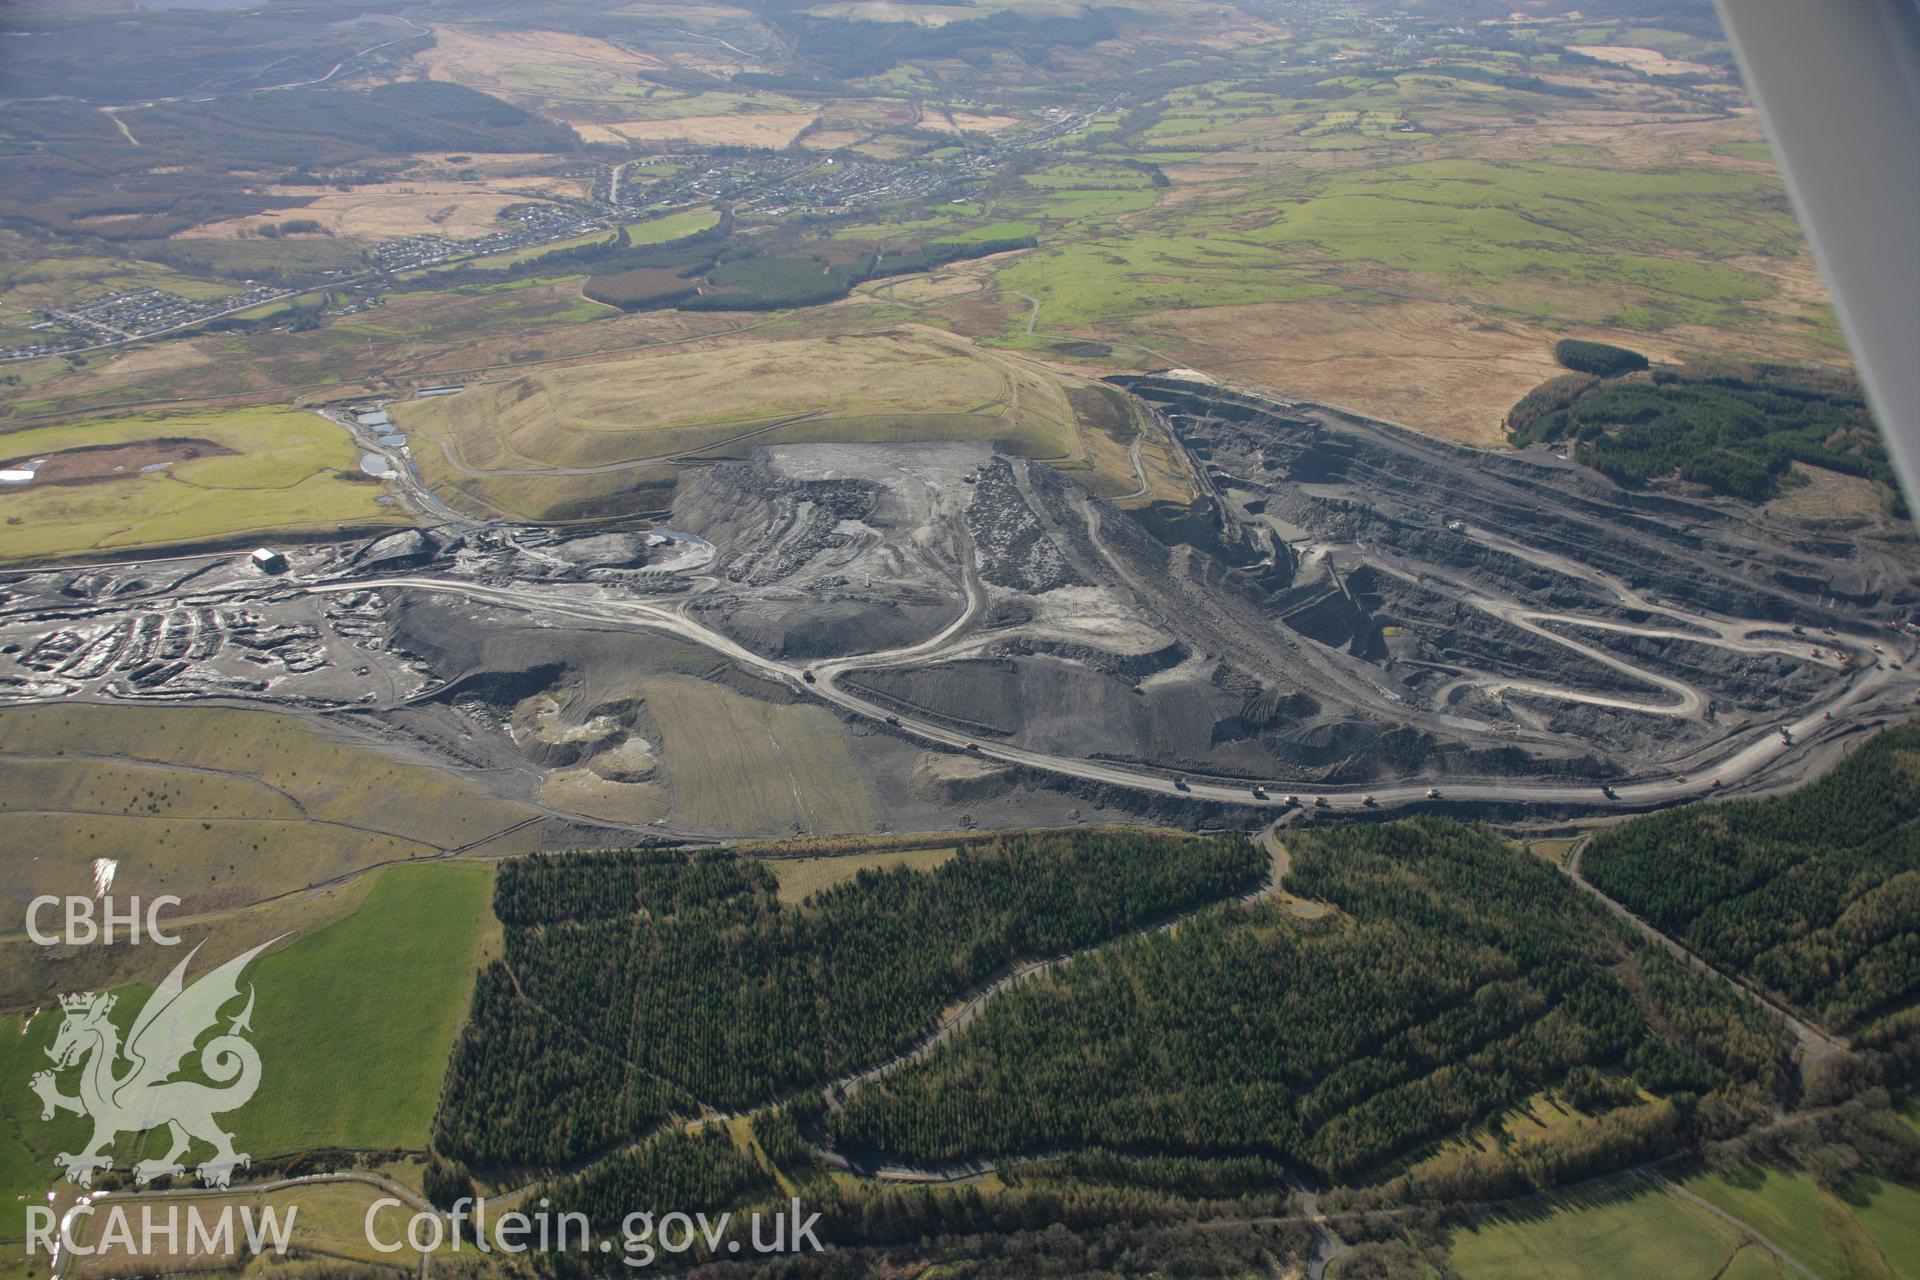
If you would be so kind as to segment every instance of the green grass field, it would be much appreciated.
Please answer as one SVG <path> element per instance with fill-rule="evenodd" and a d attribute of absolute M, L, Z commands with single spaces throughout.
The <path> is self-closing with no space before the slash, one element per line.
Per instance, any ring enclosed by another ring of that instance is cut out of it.
<path fill-rule="evenodd" d="M 375 503 L 383 487 L 359 477 L 358 456 L 344 430 L 314 414 L 288 409 L 261 409 L 107 418 L 0 434 L 0 457 L 30 460 L 77 448 L 134 444 L 173 437 L 210 441 L 228 452 L 173 463 L 162 471 L 126 473 L 83 484 L 28 483 L 0 490 L 0 561 L 29 561 L 48 556 L 142 549 L 268 533 L 402 522 L 402 516 Z"/>
<path fill-rule="evenodd" d="M 1341 252 L 1442 272 L 1455 262 L 1436 228 L 1489 234 L 1510 254 L 1533 245 L 1544 253 L 1606 246 L 1625 251 L 1676 250 L 1712 257 L 1789 252 L 1796 234 L 1790 215 L 1777 204 L 1778 183 L 1766 176 L 1734 171 L 1634 172 L 1591 166 L 1480 161 L 1435 161 L 1371 169 L 1332 178 L 1299 209 L 1284 208 L 1272 234 L 1253 234 L 1255 240 L 1277 242 L 1313 240 Z M 1358 199 L 1386 201 L 1382 217 L 1350 218 Z M 1393 253 L 1406 227 L 1436 229 Z"/>
<path fill-rule="evenodd" d="M 1731 1178 L 1705 1174 L 1685 1180 L 1684 1188 L 1745 1221 L 1823 1277 L 1846 1277 L 1850 1280 L 1907 1280 L 1920 1275 L 1920 1189 L 1879 1180 L 1844 1199 L 1824 1190 L 1807 1174 L 1769 1169 L 1755 1169 Z"/>
<path fill-rule="evenodd" d="M 626 230 L 630 245 L 657 244 L 687 236 L 714 226 L 719 220 L 719 214 L 715 209 L 694 209 L 628 224 Z"/>
<path fill-rule="evenodd" d="M 606 241 L 612 232 L 602 231 L 575 238 L 492 255 L 466 262 L 446 264 L 403 273 L 401 278 L 415 278 L 462 270 L 504 271 L 519 264 L 536 260 L 550 254 Z M 721 215 L 714 209 L 693 209 L 659 217 L 632 222 L 625 227 L 630 245 L 652 245 L 686 236 L 715 225 Z M 566 277 L 544 277 L 549 280 Z"/>
<path fill-rule="evenodd" d="M 387 869 L 353 914 L 254 961 L 246 974 L 256 993 L 252 1040 L 262 1059 L 262 1082 L 251 1103 L 220 1117 L 241 1150 L 260 1158 L 318 1147 L 376 1150 L 423 1148 L 457 1027 L 466 1010 L 474 974 L 498 933 L 490 908 L 493 868 L 474 862 Z M 88 1123 L 65 1112 L 46 1122 L 25 1082 L 48 1064 L 45 1054 L 61 1022 L 57 1009 L 34 1016 L 24 1035 L 18 1014 L 0 1023 L 0 1198 L 10 1207 L 0 1218 L 0 1242 L 19 1241 L 23 1220 L 16 1211 L 23 1200 L 39 1200 L 61 1176 L 51 1157 L 85 1142 Z M 152 990 L 149 986 L 120 987 L 112 1021 L 128 1028 Z M 238 951 L 213 941 L 201 952 L 187 975 L 189 981 Z M 140 1154 L 129 1137 L 114 1152 L 121 1167 Z M 182 949 L 166 957 L 175 964 L 186 955 Z"/>
<path fill-rule="evenodd" d="M 1894 1274 L 1902 1280 L 1909 1280 L 1920 1275 L 1920 1189 L 1902 1185 L 1881 1183 L 1869 1193 L 1864 1204 L 1849 1206 L 1856 1221 L 1871 1239 Z"/>
<path fill-rule="evenodd" d="M 232 1114 L 228 1125 L 257 1156 L 324 1146 L 423 1149 L 459 1021 L 464 1015 L 482 950 L 491 934 L 492 867 L 469 863 L 388 867 L 354 914 L 259 960 L 251 967 L 258 994 L 254 1040 L 263 1060 L 263 1085 L 252 1102 Z"/>
<path fill-rule="evenodd" d="M 1034 214 L 1064 220 L 1068 229 L 997 273 L 1003 285 L 1040 298 L 1049 328 L 1083 328 L 1168 310 L 1321 297 L 1359 273 L 1400 272 L 1409 290 L 1449 292 L 1552 322 L 1581 321 L 1652 330 L 1679 323 L 1738 325 L 1746 305 L 1771 297 L 1775 287 L 1764 277 L 1726 259 L 1789 255 L 1796 244 L 1792 219 L 1777 203 L 1777 183 L 1768 175 L 1720 170 L 1650 173 L 1586 166 L 1461 160 L 1367 168 L 1313 182 L 1308 191 L 1219 202 L 1186 201 L 1169 211 L 1149 210 L 1151 191 L 1055 191 Z M 1118 211 L 1142 214 L 1122 233 L 1109 224 Z"/>
<path fill-rule="evenodd" d="M 1264 302 L 1296 301 L 1337 294 L 1337 286 L 1320 282 L 1313 272 L 1288 264 L 1266 249 L 1221 239 L 1192 240 L 1182 236 L 1139 233 L 1098 238 L 1020 256 L 994 277 L 1003 288 L 1039 298 L 1045 328 L 1054 332 L 1073 332 L 1183 306 L 1219 306 Z"/>
<path fill-rule="evenodd" d="M 1799 1276 L 1732 1223 L 1675 1195 L 1632 1183 L 1617 1189 L 1556 1204 L 1549 1212 L 1497 1220 L 1453 1234 L 1451 1264 L 1467 1280 L 1637 1279 L 1642 1276 L 1734 1280 Z M 1774 1169 L 1755 1169 L 1731 1178 L 1700 1172 L 1676 1185 L 1741 1221 L 1826 1280 L 1907 1280 L 1920 1275 L 1920 1189 L 1871 1179 L 1844 1199 L 1820 1189 L 1808 1175 Z"/>
<path fill-rule="evenodd" d="M 1755 1280 L 1780 1274 L 1770 1254 L 1745 1242 L 1737 1228 L 1675 1197 L 1652 1189 L 1629 1188 L 1617 1194 L 1582 1198 L 1536 1216 L 1501 1219 L 1455 1232 L 1451 1244 L 1451 1265 L 1466 1280 L 1669 1280 L 1724 1280 L 1735 1275 Z"/>
<path fill-rule="evenodd" d="M 996 221 L 938 236 L 935 243 L 971 243 L 983 241 L 1011 239 L 1037 235 L 1040 229 L 1035 223 L 1028 221 Z"/>
<path fill-rule="evenodd" d="M 40 1101 L 26 1086 L 33 1074 L 50 1066 L 44 1054 L 52 1031 L 31 1037 L 21 1034 L 22 1016 L 12 1015 L 0 1020 L 0 1124 L 0 1241 L 20 1241 L 25 1223 L 19 1210 L 23 1200 L 39 1200 L 58 1171 L 45 1158 L 62 1148 L 57 1141 L 84 1140 L 85 1131 L 70 1123 L 58 1128 L 40 1119 Z"/>
<path fill-rule="evenodd" d="M 12 920 L 0 929 L 0 1007 L 30 1007 L 75 986 L 103 989 L 159 980 L 172 965 L 165 948 L 114 946 L 56 954 L 33 944 L 22 930 L 27 903 L 36 894 L 88 894 L 94 857 L 116 860 L 115 894 L 151 899 L 165 893 L 182 899 L 166 916 L 187 940 L 238 950 L 289 931 L 305 932 L 358 908 L 376 867 L 436 856 L 480 841 L 488 854 L 522 853 L 541 845 L 539 811 L 488 794 L 465 778 L 384 754 L 286 715 L 212 707 L 41 706 L 0 710 L 0 904 Z"/>
<path fill-rule="evenodd" d="M 577 324 L 613 314 L 612 310 L 579 295 L 579 276 L 562 274 L 498 283 L 484 281 L 454 285 L 443 292 L 418 293 L 376 309 L 344 318 L 326 331 L 334 341 L 365 344 L 367 340 L 411 342 L 454 342 L 487 336 L 524 335 L 540 326 Z"/>

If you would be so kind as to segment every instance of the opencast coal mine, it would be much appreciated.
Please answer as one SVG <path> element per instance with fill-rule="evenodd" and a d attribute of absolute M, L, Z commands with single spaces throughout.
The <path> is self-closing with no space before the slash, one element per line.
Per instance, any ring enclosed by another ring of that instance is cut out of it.
<path fill-rule="evenodd" d="M 1770 521 L 1761 507 L 1661 490 L 1628 491 L 1545 447 L 1495 453 L 1451 445 L 1322 406 L 1281 402 L 1182 376 L 1114 379 L 1146 404 L 1191 465 L 1199 498 L 1126 511 L 1049 467 L 978 444 L 777 444 L 681 471 L 670 512 L 651 520 L 564 529 L 461 519 L 378 537 L 284 547 L 284 573 L 237 553 L 15 573 L 0 583 L 0 701 L 219 702 L 292 711 L 529 793 L 544 769 L 590 766 L 604 786 L 636 785 L 676 739 L 625 686 L 638 674 L 694 676 L 771 705 L 827 708 L 897 829 L 1138 817 L 1199 824 L 1292 814 L 1296 820 L 1431 808 L 1525 823 L 1774 789 L 1824 769 L 1860 735 L 1915 703 L 1916 572 L 1895 548 Z"/>

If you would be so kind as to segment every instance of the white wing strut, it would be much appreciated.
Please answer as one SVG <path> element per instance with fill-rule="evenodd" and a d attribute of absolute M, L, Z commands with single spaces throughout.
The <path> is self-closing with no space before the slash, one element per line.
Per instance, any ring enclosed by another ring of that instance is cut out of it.
<path fill-rule="evenodd" d="M 1717 0 L 1720 13 L 1816 257 L 1830 288 L 1870 404 L 1880 423 L 1911 510 L 1920 516 L 1920 0 Z"/>

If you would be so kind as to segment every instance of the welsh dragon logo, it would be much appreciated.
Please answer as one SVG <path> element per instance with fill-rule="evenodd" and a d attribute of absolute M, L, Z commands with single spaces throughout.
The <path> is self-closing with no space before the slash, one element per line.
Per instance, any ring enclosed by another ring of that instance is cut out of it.
<path fill-rule="evenodd" d="M 181 1159 L 195 1140 L 211 1145 L 214 1153 L 195 1172 L 208 1187 L 228 1187 L 235 1169 L 248 1167 L 251 1156 L 234 1151 L 232 1138 L 213 1117 L 244 1105 L 258 1089 L 262 1069 L 257 1051 L 246 1038 L 255 999 L 249 983 L 245 1008 L 231 1018 L 224 1032 L 197 1046 L 204 1033 L 216 1027 L 222 1009 L 240 995 L 240 976 L 246 965 L 277 938 L 238 956 L 186 986 L 182 980 L 198 946 L 179 963 L 142 1006 L 121 1044 L 121 1033 L 109 1017 L 117 999 L 112 993 L 87 993 L 60 998 L 64 1018 L 48 1055 L 56 1066 L 33 1076 L 31 1086 L 41 1099 L 43 1121 L 64 1110 L 93 1120 L 93 1136 L 78 1153 L 62 1153 L 55 1158 L 72 1182 L 91 1187 L 94 1171 L 112 1167 L 111 1147 L 122 1133 L 143 1133 L 166 1125 L 172 1145 L 162 1158 L 141 1161 L 132 1169 L 139 1183 L 186 1172 Z M 59 1092 L 58 1073 L 79 1067 L 78 1094 L 70 1097 Z M 201 1074 L 215 1084 L 176 1078 L 188 1057 L 197 1056 Z"/>

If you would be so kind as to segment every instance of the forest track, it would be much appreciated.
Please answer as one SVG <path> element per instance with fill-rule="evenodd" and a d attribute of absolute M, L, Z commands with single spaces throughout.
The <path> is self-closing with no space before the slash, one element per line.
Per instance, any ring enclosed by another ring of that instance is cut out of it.
<path fill-rule="evenodd" d="M 1607 894 L 1581 873 L 1580 863 L 1595 835 L 1584 834 L 1569 850 L 1561 869 L 1576 885 L 1598 901 L 1614 915 L 1669 952 L 1690 969 L 1711 975 L 1734 990 L 1745 1001 L 1781 1019 L 1794 1035 L 1799 1051 L 1799 1060 L 1803 1073 L 1832 1057 L 1852 1051 L 1849 1039 L 1821 1030 L 1746 981 L 1720 969 Z"/>

